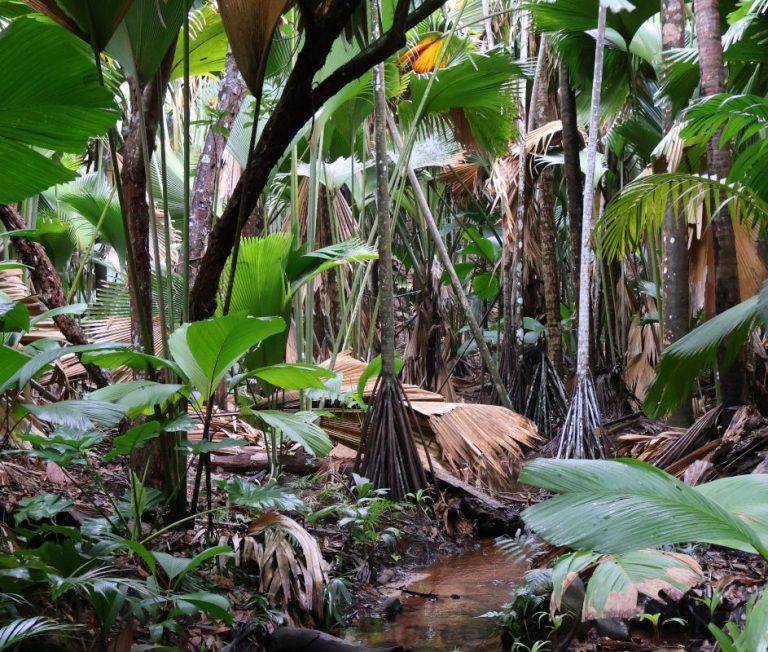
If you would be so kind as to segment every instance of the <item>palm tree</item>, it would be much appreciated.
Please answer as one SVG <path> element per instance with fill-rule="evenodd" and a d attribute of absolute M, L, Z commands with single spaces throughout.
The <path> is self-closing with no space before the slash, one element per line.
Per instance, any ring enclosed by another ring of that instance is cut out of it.
<path fill-rule="evenodd" d="M 714 95 L 725 91 L 725 68 L 723 58 L 722 37 L 719 4 L 718 0 L 694 0 L 694 8 L 701 77 L 701 91 L 704 96 Z M 717 313 L 721 313 L 739 303 L 739 283 L 735 239 L 729 209 L 726 205 L 712 224 L 712 228 L 715 262 L 715 308 Z M 707 165 L 709 173 L 721 179 L 727 178 L 732 164 L 732 155 L 729 145 L 721 146 L 720 142 L 722 130 L 718 130 L 709 140 L 707 147 Z M 743 365 L 733 365 L 719 378 L 723 404 L 729 406 L 742 402 L 743 379 Z"/>
<path fill-rule="evenodd" d="M 592 220 L 595 191 L 595 178 L 605 35 L 607 11 L 606 6 L 602 0 L 599 5 L 596 37 L 594 69 L 587 150 L 588 157 L 583 205 L 580 266 L 577 353 L 576 375 L 572 399 L 562 431 L 557 457 L 595 458 L 604 456 L 604 450 L 599 429 L 600 418 L 595 389 L 589 365 L 591 335 L 590 320 L 590 276 L 593 259 L 592 240 Z"/>
<path fill-rule="evenodd" d="M 365 421 L 355 466 L 356 470 L 371 480 L 378 488 L 388 488 L 392 500 L 401 500 L 409 493 L 414 493 L 426 486 L 426 478 L 415 446 L 409 416 L 405 408 L 403 391 L 395 366 L 395 319 L 391 213 L 386 135 L 387 129 L 387 113 L 384 63 L 378 63 L 373 70 L 374 120 L 374 134 L 376 170 L 376 197 L 378 229 L 379 264 L 378 269 L 380 302 L 379 319 L 381 342 L 381 369 L 370 408 Z M 380 37 L 381 31 L 379 0 L 370 0 L 371 35 L 374 40 Z"/>
<path fill-rule="evenodd" d="M 688 276 L 688 250 L 687 225 L 669 201 L 662 224 L 661 279 L 662 283 L 661 296 L 663 301 L 661 313 L 662 321 L 662 344 L 666 347 L 678 340 L 688 332 L 690 318 Z M 662 47 L 663 51 L 683 47 L 685 43 L 685 3 L 681 0 L 662 0 L 661 5 L 662 37 Z M 665 97 L 662 106 L 662 128 L 665 135 L 672 128 L 674 116 L 670 97 Z M 692 416 L 690 402 L 671 417 L 671 423 L 678 425 L 688 425 Z"/>

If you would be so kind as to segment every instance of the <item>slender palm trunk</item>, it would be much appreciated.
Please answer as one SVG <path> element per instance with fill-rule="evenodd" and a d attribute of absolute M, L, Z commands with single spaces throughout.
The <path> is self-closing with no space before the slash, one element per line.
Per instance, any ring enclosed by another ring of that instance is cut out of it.
<path fill-rule="evenodd" d="M 158 125 L 161 118 L 159 98 L 163 96 L 167 84 L 175 48 L 171 47 L 162 62 L 159 73 L 146 83 L 139 85 L 139 79 L 130 79 L 132 106 L 127 135 L 122 150 L 123 161 L 121 176 L 129 238 L 136 269 L 135 287 L 131 287 L 132 327 L 134 342 L 143 346 L 148 352 L 153 350 L 152 278 L 149 246 L 150 209 L 147 198 L 147 177 L 149 173 L 145 165 L 142 128 L 141 111 L 143 115 L 147 142 L 151 153 L 154 149 Z M 150 327 L 147 334 L 149 341 L 143 343 L 139 316 L 142 309 L 147 323 Z"/>
<path fill-rule="evenodd" d="M 355 467 L 360 472 L 370 478 L 376 487 L 389 489 L 392 500 L 402 500 L 407 493 L 417 491 L 427 484 L 414 442 L 410 418 L 404 404 L 404 397 L 395 366 L 395 314 L 392 246 L 392 229 L 388 167 L 388 154 L 386 145 L 387 117 L 384 64 L 380 63 L 373 68 L 374 106 L 374 136 L 377 186 L 378 246 L 379 252 L 378 271 L 380 304 L 379 323 L 381 338 L 381 370 L 370 409 L 366 417 Z M 370 0 L 371 37 L 375 40 L 381 33 L 379 0 Z"/>
<path fill-rule="evenodd" d="M 700 63 L 701 91 L 704 96 L 725 92 L 725 69 L 723 59 L 721 23 L 718 0 L 694 0 L 695 21 Z M 718 314 L 737 304 L 740 300 L 738 271 L 734 233 L 729 210 L 726 206 L 712 222 L 715 265 L 715 307 Z M 709 174 L 725 179 L 731 171 L 732 155 L 729 146 L 720 147 L 721 129 L 709 141 L 707 147 L 707 165 Z M 720 376 L 723 403 L 728 406 L 740 403 L 743 398 L 743 365 L 735 363 Z M 726 351 L 721 351 L 721 361 Z M 719 201 L 726 199 L 720 196 Z"/>
<path fill-rule="evenodd" d="M 547 326 L 547 354 L 559 373 L 563 372 L 563 361 L 560 322 L 560 293 L 555 221 L 554 212 L 553 173 L 552 166 L 546 166 L 539 176 L 537 192 L 537 202 L 539 210 L 539 224 L 542 257 L 541 265 Z M 542 35 L 537 66 L 537 79 L 535 85 L 534 105 L 532 127 L 541 127 L 552 119 L 552 115 L 547 71 L 548 53 L 548 45 L 546 35 Z"/>
<path fill-rule="evenodd" d="M 230 50 L 226 58 L 225 71 L 217 101 L 217 120 L 209 128 L 195 175 L 190 210 L 189 240 L 191 271 L 191 282 L 194 282 L 199 263 L 204 251 L 207 237 L 212 225 L 214 198 L 219 174 L 222 164 L 222 158 L 228 139 L 229 132 L 239 111 L 246 93 L 246 87 L 237 67 L 234 57 Z"/>
<path fill-rule="evenodd" d="M 590 372 L 590 343 L 591 339 L 590 316 L 590 277 L 594 254 L 591 243 L 595 190 L 595 174 L 598 136 L 607 8 L 601 1 L 599 7 L 592 94 L 591 99 L 589 132 L 587 149 L 588 155 L 583 205 L 579 286 L 579 311 L 577 341 L 577 362 L 574 395 L 566 417 L 558 453 L 559 457 L 594 458 L 604 456 L 602 439 L 598 430 L 600 418 L 594 385 Z"/>
<path fill-rule="evenodd" d="M 662 343 L 665 348 L 679 339 L 688 332 L 690 319 L 688 276 L 689 272 L 687 241 L 687 226 L 686 221 L 669 201 L 662 224 L 661 278 L 662 316 Z M 661 0 L 662 48 L 666 50 L 683 47 L 685 43 L 685 5 L 683 0 Z M 692 418 L 691 404 L 688 400 L 681 408 L 670 417 L 670 424 L 688 426 Z M 674 118 L 670 98 L 665 98 L 662 107 L 662 127 L 665 134 L 672 128 Z"/>
<path fill-rule="evenodd" d="M 516 411 L 522 413 L 525 407 L 525 382 L 521 375 L 523 371 L 524 336 L 523 273 L 525 246 L 525 218 L 527 203 L 526 172 L 527 168 L 526 143 L 527 120 L 526 115 L 526 79 L 521 79 L 518 100 L 518 174 L 515 225 L 514 229 L 505 221 L 507 227 L 504 239 L 505 249 L 503 253 L 504 329 L 502 360 L 503 375 L 512 407 Z M 524 11 L 520 16 L 519 42 L 521 61 L 528 58 L 528 30 L 527 15 Z"/>
<path fill-rule="evenodd" d="M 575 292 L 579 286 L 581 247 L 581 220 L 583 196 L 583 183 L 579 157 L 580 145 L 577 117 L 575 95 L 570 83 L 570 78 L 566 64 L 562 61 L 559 66 L 559 92 L 562 128 L 562 137 L 564 156 L 564 169 L 566 181 L 567 201 L 567 208 L 569 219 L 571 256 L 573 267 L 572 281 Z"/>

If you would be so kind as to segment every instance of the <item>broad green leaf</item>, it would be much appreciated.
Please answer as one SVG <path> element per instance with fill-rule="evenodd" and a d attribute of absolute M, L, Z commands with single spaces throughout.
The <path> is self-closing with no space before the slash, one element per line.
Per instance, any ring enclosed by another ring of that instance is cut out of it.
<path fill-rule="evenodd" d="M 0 176 L 0 203 L 14 203 L 52 186 L 75 178 L 76 174 L 50 156 L 30 148 L 80 154 L 90 137 L 101 135 L 114 125 L 118 116 L 111 92 L 99 85 L 92 52 L 87 45 L 58 25 L 29 17 L 23 17 L 14 21 L 0 33 L 0 56 L 5 70 L 0 80 L 0 156 L 6 170 L 14 172 Z"/>
<path fill-rule="evenodd" d="M 145 371 L 152 369 L 167 368 L 171 369 L 179 375 L 182 375 L 181 371 L 174 362 L 153 355 L 122 348 L 117 350 L 100 350 L 90 351 L 82 354 L 81 359 L 83 363 L 93 363 L 99 366 L 110 369 L 117 369 L 121 367 L 127 367 L 134 370 Z"/>
<path fill-rule="evenodd" d="M 21 522 L 28 519 L 35 521 L 52 518 L 64 511 L 71 509 L 75 505 L 70 500 L 61 495 L 48 493 L 42 493 L 33 497 L 23 498 L 19 501 L 16 509 L 14 512 L 14 520 L 17 525 Z"/>
<path fill-rule="evenodd" d="M 304 509 L 306 505 L 294 493 L 274 482 L 262 486 L 234 475 L 230 481 L 221 480 L 218 485 L 226 492 L 232 505 L 260 510 L 271 509 L 281 510 Z"/>
<path fill-rule="evenodd" d="M 197 609 L 209 615 L 227 622 L 232 622 L 232 606 L 225 596 L 208 592 L 191 593 L 178 595 L 175 599 L 177 603 L 187 603 L 192 605 Z"/>
<path fill-rule="evenodd" d="M 206 561 L 215 557 L 223 555 L 228 556 L 233 554 L 232 547 L 225 545 L 221 545 L 204 550 L 193 558 L 178 557 L 166 553 L 158 552 L 152 553 L 171 581 L 176 584 L 186 575 L 193 571 Z"/>
<path fill-rule="evenodd" d="M 289 413 L 275 410 L 261 410 L 253 413 L 266 424 L 281 431 L 284 437 L 298 443 L 308 452 L 317 457 L 324 457 L 332 450 L 332 444 L 328 436 L 322 428 L 313 423 L 318 416 L 310 412 Z"/>
<path fill-rule="evenodd" d="M 207 400 L 214 391 L 229 369 L 246 353 L 259 342 L 285 329 L 285 321 L 279 317 L 256 318 L 240 313 L 235 313 L 225 316 L 219 316 L 212 319 L 183 325 L 173 333 L 169 339 L 169 347 L 172 356 L 194 388 L 200 391 L 203 400 Z"/>
<path fill-rule="evenodd" d="M 358 400 L 364 403 L 365 388 L 367 384 L 373 377 L 377 377 L 381 372 L 382 364 L 382 360 L 381 355 L 376 355 L 368 364 L 358 380 L 357 389 Z M 404 361 L 398 356 L 395 360 L 395 369 L 398 374 L 401 371 L 404 365 Z"/>
<path fill-rule="evenodd" d="M 722 344 L 726 344 L 728 353 L 724 364 L 730 364 L 742 349 L 755 323 L 759 313 L 759 296 L 754 296 L 738 304 L 700 325 L 665 349 L 655 371 L 654 378 L 647 387 L 644 405 L 646 411 L 652 415 L 665 415 L 690 396 L 697 377 L 706 370 L 715 366 L 718 362 L 718 356 Z M 760 294 L 768 298 L 768 286 L 765 286 Z"/>
<path fill-rule="evenodd" d="M 663 601 L 662 593 L 672 599 L 679 600 L 688 589 L 704 580 L 703 572 L 697 562 L 690 556 L 669 551 L 651 550 L 640 550 L 602 559 L 588 581 L 581 620 L 585 621 L 601 618 L 627 618 L 642 611 L 642 606 L 638 602 L 641 595 L 659 601 Z"/>
<path fill-rule="evenodd" d="M 30 325 L 34 326 L 43 321 L 61 315 L 82 315 L 88 308 L 88 303 L 78 303 L 54 308 L 30 319 Z"/>
<path fill-rule="evenodd" d="M 12 386 L 22 387 L 41 370 L 59 358 L 67 354 L 88 352 L 103 349 L 113 349 L 120 348 L 121 344 L 106 344 L 97 343 L 91 344 L 58 347 L 54 349 L 38 352 L 11 376 L 0 385 L 0 394 L 6 391 Z"/>
<path fill-rule="evenodd" d="M 305 363 L 282 363 L 251 371 L 249 374 L 267 382 L 271 385 L 285 390 L 299 390 L 307 388 L 325 388 L 322 378 L 330 378 L 336 374 L 325 368 Z"/>
<path fill-rule="evenodd" d="M 0 345 L 0 393 L 4 392 L 7 388 L 9 382 L 29 360 L 29 357 L 20 352 L 5 345 Z"/>
<path fill-rule="evenodd" d="M 537 459 L 525 466 L 519 478 L 520 482 L 540 487 L 560 495 L 526 509 L 522 515 L 527 525 L 550 543 L 606 553 L 622 553 L 639 549 L 679 543 L 702 542 L 756 550 L 768 558 L 768 553 L 759 536 L 746 522 L 728 511 L 697 489 L 689 487 L 670 475 L 645 463 L 630 459 L 610 461 Z"/>
<path fill-rule="evenodd" d="M 30 319 L 28 310 L 24 303 L 20 302 L 0 302 L 0 331 L 7 332 L 28 332 L 30 325 Z"/>
<path fill-rule="evenodd" d="M 63 26 L 100 52 L 106 44 L 123 18 L 133 0 L 26 0 L 29 4 Z"/>
<path fill-rule="evenodd" d="M 225 66 L 228 42 L 220 14 L 210 6 L 206 5 L 199 11 L 192 13 L 190 24 L 189 70 L 191 76 L 209 75 L 223 71 Z M 170 76 L 171 79 L 183 78 L 184 69 L 184 52 L 182 40 L 180 38 L 177 44 Z"/>
<path fill-rule="evenodd" d="M 89 429 L 93 427 L 93 423 L 97 422 L 105 426 L 115 426 L 124 416 L 124 411 L 120 406 L 101 401 L 72 399 L 74 400 L 64 400 L 49 404 L 26 404 L 22 406 L 25 410 L 40 419 L 54 424 L 66 426 L 73 428 Z"/>
<path fill-rule="evenodd" d="M 472 288 L 474 293 L 483 300 L 489 301 L 494 299 L 498 296 L 500 289 L 500 281 L 497 275 L 490 272 L 482 272 L 473 276 L 472 283 Z"/>
<path fill-rule="evenodd" d="M 143 447 L 149 441 L 158 437 L 163 428 L 162 424 L 153 420 L 138 425 L 131 428 L 122 435 L 115 438 L 113 447 L 104 457 L 104 461 L 107 463 L 119 455 L 131 455 L 135 449 Z"/>
<path fill-rule="evenodd" d="M 162 405 L 176 399 L 184 390 L 186 386 L 175 384 L 167 384 L 144 380 L 137 380 L 117 383 L 97 390 L 88 394 L 88 400 L 104 401 L 115 404 L 121 407 L 130 419 L 143 413 L 148 409 L 156 405 Z"/>
<path fill-rule="evenodd" d="M 223 448 L 236 447 L 244 446 L 248 445 L 248 441 L 243 439 L 226 438 L 226 439 L 216 441 L 206 440 L 184 440 L 180 442 L 180 446 L 183 450 L 188 451 L 195 455 L 210 453 Z"/>

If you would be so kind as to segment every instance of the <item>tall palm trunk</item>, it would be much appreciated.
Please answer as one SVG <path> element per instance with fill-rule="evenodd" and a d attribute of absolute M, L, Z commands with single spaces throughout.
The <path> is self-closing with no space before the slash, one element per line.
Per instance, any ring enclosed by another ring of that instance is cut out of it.
<path fill-rule="evenodd" d="M 380 305 L 379 312 L 379 324 L 381 336 L 381 369 L 371 406 L 366 416 L 355 468 L 370 479 L 376 487 L 389 489 L 392 500 L 402 500 L 408 492 L 416 492 L 427 484 L 413 438 L 410 417 L 404 406 L 404 396 L 395 366 L 395 313 L 392 246 L 392 229 L 388 169 L 388 154 L 386 145 L 387 117 L 384 63 L 375 65 L 373 72 L 374 102 L 374 133 L 377 187 L 378 244 L 379 254 L 378 268 Z M 370 0 L 371 35 L 374 40 L 380 37 L 381 32 L 379 0 Z"/>
<path fill-rule="evenodd" d="M 564 157 L 564 171 L 566 180 L 567 202 L 567 210 L 569 215 L 571 256 L 573 263 L 573 270 L 572 279 L 574 291 L 578 290 L 579 283 L 581 248 L 581 218 L 583 195 L 583 183 L 579 157 L 580 143 L 578 128 L 575 94 L 571 86 L 569 73 L 566 64 L 561 61 L 559 68 L 559 93 L 562 128 L 562 137 Z"/>
<path fill-rule="evenodd" d="M 583 203 L 579 287 L 579 303 L 577 345 L 577 361 L 574 393 L 563 428 L 557 457 L 594 458 L 604 456 L 602 439 L 598 429 L 600 420 L 594 384 L 590 372 L 590 343 L 591 339 L 590 316 L 590 276 L 593 259 L 592 240 L 592 221 L 595 192 L 595 175 L 599 121 L 607 8 L 601 1 L 599 6 L 589 130 L 587 149 L 588 155 L 584 196 Z"/>
<path fill-rule="evenodd" d="M 688 332 L 690 319 L 688 276 L 689 270 L 687 243 L 687 224 L 670 201 L 668 204 L 662 224 L 661 278 L 662 316 L 662 341 L 665 348 L 679 339 Z M 683 0 L 661 0 L 662 48 L 666 50 L 685 47 L 685 5 Z M 670 423 L 686 427 L 692 419 L 691 404 L 688 400 L 670 419 Z M 662 125 L 665 135 L 673 126 L 673 117 L 671 99 L 665 98 L 662 105 Z"/>
<path fill-rule="evenodd" d="M 560 321 L 560 294 L 554 208 L 553 171 L 551 166 L 546 166 L 539 176 L 537 194 L 542 259 L 541 266 L 547 324 L 547 349 L 548 355 L 558 372 L 562 373 L 562 351 Z M 548 47 L 546 35 L 542 35 L 537 66 L 537 81 L 535 87 L 533 118 L 533 127 L 540 127 L 552 119 L 547 69 L 548 55 Z"/>
<path fill-rule="evenodd" d="M 225 71 L 219 92 L 216 107 L 218 118 L 209 129 L 196 171 L 192 193 L 190 211 L 189 239 L 191 271 L 191 282 L 194 282 L 197 270 L 213 220 L 213 207 L 217 181 L 222 164 L 222 158 L 230 130 L 239 111 L 246 93 L 246 86 L 230 50 L 226 57 Z"/>
<path fill-rule="evenodd" d="M 721 24 L 718 0 L 694 0 L 695 21 L 700 63 L 701 91 L 704 96 L 725 92 L 725 72 L 721 36 Z M 715 307 L 718 314 L 737 304 L 740 300 L 738 272 L 734 233 L 729 209 L 725 206 L 712 223 L 715 266 Z M 721 129 L 709 141 L 707 147 L 707 165 L 709 174 L 725 179 L 730 171 L 733 156 L 728 146 L 720 147 Z M 741 402 L 743 387 L 743 365 L 735 363 L 720 377 L 723 403 L 728 406 Z M 721 351 L 721 361 L 726 352 Z M 726 199 L 720 196 L 719 201 Z"/>
<path fill-rule="evenodd" d="M 527 204 L 526 173 L 527 164 L 526 149 L 526 79 L 521 79 L 518 101 L 518 177 L 516 198 L 515 228 L 505 220 L 506 230 L 504 239 L 505 249 L 503 253 L 504 347 L 501 360 L 504 379 L 510 401 L 515 411 L 522 413 L 525 408 L 525 380 L 522 376 L 524 369 L 524 331 L 523 274 L 525 243 L 525 216 Z M 521 61 L 528 58 L 528 36 L 527 15 L 524 11 L 520 16 L 519 43 Z"/>
<path fill-rule="evenodd" d="M 121 177 L 126 214 L 124 218 L 128 225 L 129 242 L 136 268 L 135 287 L 131 287 L 132 327 L 134 343 L 140 343 L 150 353 L 153 349 L 152 279 L 149 245 L 150 209 L 147 198 L 147 176 L 150 171 L 146 169 L 143 147 L 142 121 L 140 112 L 142 112 L 147 141 L 151 156 L 160 119 L 160 99 L 165 93 L 175 49 L 175 43 L 165 56 L 157 75 L 143 85 L 136 79 L 130 78 L 132 109 L 128 125 L 128 132 L 122 148 L 123 164 L 121 170 Z M 146 323 L 150 325 L 147 334 L 142 334 L 139 314 L 143 311 Z M 133 279 L 129 279 L 129 284 L 133 286 Z"/>

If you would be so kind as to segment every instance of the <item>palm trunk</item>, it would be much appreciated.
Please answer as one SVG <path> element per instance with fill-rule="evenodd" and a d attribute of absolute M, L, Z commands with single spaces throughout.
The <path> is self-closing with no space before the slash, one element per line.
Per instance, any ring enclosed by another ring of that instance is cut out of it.
<path fill-rule="evenodd" d="M 539 223 L 542 255 L 541 266 L 547 324 L 547 354 L 558 372 L 562 375 L 563 361 L 560 322 L 560 294 L 556 234 L 554 210 L 553 173 L 552 167 L 547 165 L 539 176 L 537 193 L 539 212 Z M 548 45 L 546 36 L 542 34 L 536 73 L 541 77 L 535 82 L 534 109 L 532 113 L 534 118 L 532 127 L 540 127 L 551 120 L 551 106 L 549 94 L 549 82 L 547 73 Z"/>
<path fill-rule="evenodd" d="M 700 63 L 701 93 L 704 97 L 725 92 L 725 72 L 721 36 L 721 25 L 718 0 L 694 0 L 695 21 Z M 729 208 L 725 204 L 723 209 L 711 223 L 715 263 L 715 307 L 718 314 L 736 305 L 740 301 L 739 284 L 734 233 Z M 724 180 L 730 172 L 732 156 L 728 146 L 720 147 L 721 129 L 709 141 L 707 147 L 707 165 L 709 174 Z M 736 362 L 720 375 L 723 402 L 727 407 L 741 402 L 744 382 L 743 373 L 744 366 Z M 721 350 L 720 361 L 725 357 L 725 351 Z M 726 197 L 719 197 L 717 203 L 724 201 Z"/>
<path fill-rule="evenodd" d="M 136 268 L 135 286 L 129 278 L 132 313 L 132 328 L 134 343 L 142 345 L 148 353 L 154 350 L 153 334 L 152 285 L 151 263 L 149 249 L 150 208 L 147 199 L 147 171 L 144 160 L 142 127 L 139 111 L 143 112 L 147 143 L 150 149 L 154 150 L 156 135 L 160 118 L 160 98 L 165 92 L 175 49 L 171 47 L 162 62 L 159 73 L 144 85 L 139 86 L 139 80 L 129 79 L 133 107 L 129 121 L 128 134 L 123 145 L 121 176 L 125 213 L 124 217 L 128 226 L 129 242 Z M 142 310 L 149 328 L 146 336 L 149 341 L 144 341 L 139 316 Z"/>
<path fill-rule="evenodd" d="M 580 147 L 580 139 L 578 129 L 575 95 L 570 83 L 569 75 L 566 64 L 561 62 L 559 66 L 559 91 L 562 127 L 562 137 L 564 156 L 564 169 L 566 181 L 567 201 L 567 209 L 569 217 L 570 233 L 571 256 L 573 263 L 573 271 L 572 280 L 575 292 L 579 286 L 580 261 L 581 253 L 581 218 L 583 194 L 583 186 L 579 155 Z"/>
<path fill-rule="evenodd" d="M 196 172 L 192 194 L 189 232 L 190 243 L 191 282 L 194 282 L 199 263 L 212 225 L 214 197 L 223 154 L 228 140 L 228 134 L 238 114 L 246 93 L 246 88 L 231 51 L 227 55 L 224 75 L 217 102 L 217 121 L 209 128 Z"/>
<path fill-rule="evenodd" d="M 589 132 L 587 149 L 588 155 L 582 216 L 581 250 L 579 284 L 579 301 L 577 343 L 577 362 L 574 395 L 566 417 L 558 453 L 559 457 L 593 458 L 605 456 L 599 428 L 600 418 L 594 385 L 590 372 L 590 343 L 591 339 L 590 316 L 590 273 L 593 260 L 592 240 L 592 221 L 595 192 L 595 173 L 598 138 L 604 48 L 607 8 L 601 1 L 599 7 L 592 94 L 591 99 Z"/>
<path fill-rule="evenodd" d="M 402 500 L 407 493 L 415 492 L 426 486 L 426 480 L 414 442 L 410 416 L 405 408 L 404 396 L 395 366 L 395 314 L 392 246 L 392 230 L 388 167 L 388 154 L 386 145 L 387 113 L 384 64 L 380 63 L 373 68 L 374 112 L 374 135 L 377 185 L 378 247 L 379 252 L 378 271 L 380 307 L 379 312 L 379 324 L 381 336 L 381 370 L 370 409 L 367 415 L 355 465 L 356 470 L 370 479 L 377 488 L 389 488 L 389 497 L 396 501 Z M 381 33 L 379 0 L 370 0 L 371 37 L 376 40 Z"/>
<path fill-rule="evenodd" d="M 527 205 L 526 171 L 527 163 L 525 138 L 527 129 L 526 108 L 526 79 L 521 79 L 518 101 L 518 175 L 515 220 L 515 230 L 508 223 L 504 240 L 505 248 L 503 256 L 504 324 L 504 333 L 502 361 L 503 376 L 513 410 L 522 413 L 525 408 L 525 380 L 522 376 L 524 369 L 524 329 L 523 274 L 525 243 L 525 217 Z M 526 12 L 520 15 L 520 60 L 526 60 L 528 53 L 528 33 Z"/>
<path fill-rule="evenodd" d="M 661 283 L 662 342 L 664 349 L 684 336 L 689 330 L 690 317 L 688 277 L 689 273 L 686 221 L 669 201 L 662 224 Z M 662 48 L 666 50 L 685 47 L 685 6 L 683 0 L 661 0 Z M 688 426 L 692 418 L 691 402 L 687 401 L 669 418 L 672 425 Z M 665 97 L 662 107 L 662 127 L 665 134 L 672 128 L 674 118 L 670 99 Z"/>

